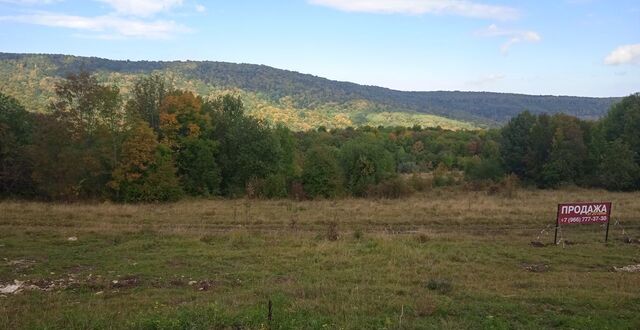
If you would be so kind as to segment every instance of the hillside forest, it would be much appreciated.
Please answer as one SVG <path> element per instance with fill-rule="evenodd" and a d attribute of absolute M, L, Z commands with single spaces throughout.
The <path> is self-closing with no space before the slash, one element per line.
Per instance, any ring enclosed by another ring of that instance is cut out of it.
<path fill-rule="evenodd" d="M 534 114 L 546 113 L 550 114 L 563 113 L 590 120 L 601 118 L 613 103 L 619 102 L 621 98 L 605 98 L 452 91 L 400 91 L 385 88 L 331 80 L 316 76 L 259 65 L 206 61 L 130 61 L 52 54 L 22 54 L 0 53 L 0 92 L 15 97 L 28 111 L 41 112 L 56 98 L 54 86 L 70 73 L 76 73 L 80 70 L 92 72 L 100 83 L 119 86 L 122 97 L 128 98 L 135 82 L 141 77 L 152 74 L 161 75 L 171 88 L 191 91 L 205 98 L 214 98 L 230 93 L 241 96 L 247 114 L 273 125 L 282 124 L 295 131 L 306 131 L 322 126 L 329 129 L 362 126 L 405 126 L 440 127 L 448 129 L 498 128 L 522 111 L 527 110 Z"/>
<path fill-rule="evenodd" d="M 589 121 L 563 114 L 520 113 L 501 128 L 482 130 L 448 130 L 440 128 L 367 126 L 339 128 L 320 127 L 298 132 L 250 116 L 240 96 L 233 93 L 204 98 L 189 91 L 174 88 L 160 75 L 139 76 L 125 96 L 117 86 L 100 83 L 96 76 L 82 71 L 55 83 L 55 93 L 46 108 L 35 112 L 26 110 L 15 98 L 0 93 L 0 196 L 7 198 L 72 201 L 79 200 L 110 200 L 120 202 L 174 201 L 187 196 L 208 196 L 305 199 L 345 197 L 398 198 L 436 186 L 458 185 L 492 191 L 517 184 L 545 188 L 572 185 L 620 190 L 640 190 L 640 94 L 631 95 L 614 104 L 601 120 Z"/>

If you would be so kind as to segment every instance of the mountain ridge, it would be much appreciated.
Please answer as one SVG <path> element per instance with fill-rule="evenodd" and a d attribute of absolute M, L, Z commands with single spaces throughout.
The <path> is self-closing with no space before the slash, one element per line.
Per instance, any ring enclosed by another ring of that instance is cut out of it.
<path fill-rule="evenodd" d="M 370 124 L 370 117 L 381 114 L 388 117 L 399 116 L 418 119 L 425 115 L 430 121 L 440 117 L 463 123 L 471 123 L 479 127 L 489 127 L 502 125 L 512 117 L 525 110 L 535 113 L 566 113 L 584 119 L 596 119 L 604 115 L 611 105 L 621 99 L 617 97 L 597 97 L 538 95 L 476 91 L 405 91 L 371 85 L 363 85 L 346 81 L 338 81 L 310 74 L 257 64 L 210 61 L 177 60 L 171 61 L 149 61 L 113 60 L 102 58 L 55 54 L 0 53 L 0 77 L 3 81 L 25 79 L 22 69 L 32 67 L 28 74 L 39 76 L 40 82 L 30 81 L 26 89 L 14 88 L 14 93 L 30 92 L 29 86 L 42 86 L 44 81 L 62 77 L 70 72 L 76 72 L 81 69 L 103 73 L 105 82 L 110 82 L 110 75 L 132 76 L 153 73 L 170 73 L 184 85 L 198 85 L 192 89 L 207 96 L 212 90 L 239 89 L 253 97 L 260 103 L 269 104 L 272 108 L 282 110 L 283 105 L 300 115 L 316 112 L 321 115 L 332 116 L 343 114 L 355 125 Z M 5 82 L 0 82 L 0 91 L 8 89 Z M 35 63 L 42 63 L 43 67 L 39 72 Z M 24 66 L 13 70 L 11 65 Z M 44 97 L 51 97 L 44 91 Z M 36 97 L 41 97 L 36 89 Z M 29 100 L 31 96 L 22 98 Z"/>
<path fill-rule="evenodd" d="M 20 59 L 28 56 L 67 57 L 81 59 L 99 60 L 113 62 L 136 63 L 175 64 L 202 63 L 207 64 L 242 65 L 256 67 L 262 67 L 311 77 L 334 83 L 342 83 L 364 87 L 371 87 L 395 92 L 410 93 L 439 93 L 444 92 L 467 93 L 479 93 L 518 96 L 545 97 L 560 97 L 575 98 L 598 99 L 621 99 L 624 97 L 612 96 L 585 96 L 562 94 L 532 94 L 513 92 L 501 92 L 477 90 L 405 90 L 382 86 L 336 79 L 327 78 L 316 74 L 302 72 L 294 70 L 280 68 L 264 64 L 259 64 L 244 62 L 216 61 L 212 60 L 132 60 L 110 59 L 105 57 L 93 56 L 85 56 L 54 53 L 18 53 L 0 52 L 0 60 L 11 59 Z"/>

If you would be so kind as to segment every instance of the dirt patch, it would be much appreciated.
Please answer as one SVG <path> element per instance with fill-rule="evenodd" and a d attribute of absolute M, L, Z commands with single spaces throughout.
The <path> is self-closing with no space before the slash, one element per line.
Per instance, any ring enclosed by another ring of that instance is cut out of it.
<path fill-rule="evenodd" d="M 21 272 L 29 269 L 36 265 L 37 261 L 28 259 L 23 259 L 9 260 L 5 259 L 6 263 L 7 266 L 11 267 L 14 271 L 19 272 Z"/>
<path fill-rule="evenodd" d="M 141 285 L 141 281 L 139 277 L 134 275 L 130 275 L 120 279 L 114 280 L 112 282 L 111 287 L 117 289 L 127 289 L 134 288 Z"/>
<path fill-rule="evenodd" d="M 31 284 L 32 285 L 43 291 L 49 291 L 53 290 L 57 288 L 61 289 L 65 288 L 69 286 L 69 282 L 66 281 L 61 279 L 60 280 L 40 279 L 41 280 L 32 281 Z"/>
<path fill-rule="evenodd" d="M 0 296 L 12 295 L 27 291 L 59 291 L 71 288 L 87 289 L 101 294 L 109 289 L 114 291 L 130 289 L 142 286 L 144 282 L 139 275 L 131 275 L 111 280 L 100 275 L 95 275 L 90 274 L 85 278 L 78 278 L 73 274 L 69 274 L 69 276 L 57 279 L 52 279 L 46 278 L 34 280 L 28 280 L 24 281 L 16 280 L 6 283 L 0 283 Z M 156 278 L 148 282 L 153 288 L 184 288 L 191 287 L 195 290 L 200 291 L 208 291 L 220 286 L 222 282 L 211 280 L 190 280 L 188 281 L 184 278 L 174 278 L 168 279 Z"/>
<path fill-rule="evenodd" d="M 61 290 L 65 289 L 74 284 L 77 283 L 75 279 L 71 278 L 63 278 L 54 280 L 48 279 L 44 279 L 23 281 L 15 280 L 12 283 L 0 284 L 0 294 L 17 294 L 24 291 L 34 290 L 45 291 Z"/>
<path fill-rule="evenodd" d="M 542 273 L 547 272 L 550 270 L 550 266 L 546 264 L 541 263 L 525 264 L 522 264 L 522 267 L 525 271 L 537 273 Z"/>
<path fill-rule="evenodd" d="M 636 264 L 638 265 L 631 265 L 620 267 L 613 267 L 613 270 L 617 272 L 625 272 L 636 273 L 640 273 L 640 264 Z"/>
<path fill-rule="evenodd" d="M 0 285 L 0 294 L 15 294 L 21 292 L 24 288 L 24 282 L 16 280 L 15 279 L 14 283 L 9 283 Z"/>
<path fill-rule="evenodd" d="M 208 280 L 200 280 L 202 281 L 198 281 L 194 284 L 191 284 L 199 291 L 208 291 L 216 286 L 216 284 L 214 281 Z"/>

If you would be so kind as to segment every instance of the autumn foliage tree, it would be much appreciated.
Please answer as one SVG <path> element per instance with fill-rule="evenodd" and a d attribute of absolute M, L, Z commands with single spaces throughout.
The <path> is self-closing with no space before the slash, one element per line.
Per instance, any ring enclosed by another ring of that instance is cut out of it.
<path fill-rule="evenodd" d="M 187 194 L 194 196 L 244 196 L 268 198 L 332 198 L 345 195 L 396 198 L 431 187 L 458 184 L 463 178 L 482 188 L 477 182 L 505 182 L 517 177 L 526 185 L 551 188 L 567 185 L 602 187 L 612 190 L 636 190 L 640 187 L 640 94 L 631 95 L 612 107 L 608 115 L 600 121 L 586 121 L 570 116 L 523 113 L 513 118 L 504 128 L 478 131 L 453 131 L 440 128 L 370 127 L 335 129 L 320 128 L 296 133 L 283 126 L 274 126 L 251 116 L 239 96 L 228 94 L 206 99 L 190 91 L 173 90 L 160 75 L 144 77 L 135 82 L 128 95 L 122 95 L 118 87 L 101 84 L 96 76 L 82 71 L 56 83 L 54 97 L 46 113 L 30 114 L 14 99 L 0 93 L 0 197 L 34 197 L 51 200 L 110 199 L 123 202 L 155 202 L 176 200 Z M 409 183 L 403 175 L 413 175 Z"/>
<path fill-rule="evenodd" d="M 176 176 L 176 171 L 168 148 L 158 143 L 154 132 L 146 122 L 138 121 L 128 133 L 123 143 L 121 161 L 112 173 L 112 179 L 109 183 L 109 187 L 114 191 L 115 198 L 122 201 L 133 202 L 165 201 L 176 200 L 183 194 Z"/>

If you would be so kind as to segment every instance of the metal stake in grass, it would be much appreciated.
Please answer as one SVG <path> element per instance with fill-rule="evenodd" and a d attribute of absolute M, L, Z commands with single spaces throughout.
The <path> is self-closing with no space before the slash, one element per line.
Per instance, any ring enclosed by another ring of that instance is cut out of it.
<path fill-rule="evenodd" d="M 272 302 L 269 298 L 268 303 L 268 321 L 271 322 L 272 320 Z"/>

